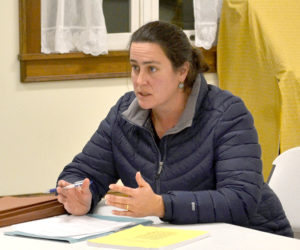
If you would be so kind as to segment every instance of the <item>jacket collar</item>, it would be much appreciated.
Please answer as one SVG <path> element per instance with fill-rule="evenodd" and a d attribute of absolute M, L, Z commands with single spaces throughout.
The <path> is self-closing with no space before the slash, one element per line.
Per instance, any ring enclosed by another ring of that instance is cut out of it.
<path fill-rule="evenodd" d="M 201 90 L 204 86 L 204 93 L 207 87 L 204 77 L 200 73 L 196 79 L 191 92 L 188 98 L 186 106 L 177 124 L 172 129 L 168 130 L 165 135 L 178 133 L 184 129 L 191 126 L 195 115 L 196 110 L 196 106 L 200 105 L 201 101 L 198 97 L 204 96 L 202 90 L 202 95 L 199 96 Z M 151 129 L 150 117 L 151 109 L 142 109 L 138 103 L 137 98 L 135 98 L 129 106 L 128 109 L 123 112 L 122 115 L 124 118 L 135 125 L 142 127 L 146 127 Z"/>

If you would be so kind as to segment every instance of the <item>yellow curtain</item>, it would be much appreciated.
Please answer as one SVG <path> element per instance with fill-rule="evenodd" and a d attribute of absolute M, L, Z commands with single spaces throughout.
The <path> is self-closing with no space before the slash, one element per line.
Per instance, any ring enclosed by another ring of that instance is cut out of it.
<path fill-rule="evenodd" d="M 242 98 L 253 115 L 262 148 L 263 173 L 266 180 L 272 168 L 272 163 L 278 154 L 290 148 L 300 145 L 300 14 L 300 1 L 290 0 L 224 0 L 220 24 L 218 46 L 218 71 L 220 87 L 228 90 Z"/>

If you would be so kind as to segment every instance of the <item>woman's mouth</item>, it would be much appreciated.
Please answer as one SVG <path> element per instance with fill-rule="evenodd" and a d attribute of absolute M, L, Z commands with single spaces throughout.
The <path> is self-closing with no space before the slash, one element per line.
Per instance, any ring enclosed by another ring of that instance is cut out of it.
<path fill-rule="evenodd" d="M 138 96 L 145 97 L 149 96 L 151 94 L 144 92 L 138 92 Z"/>

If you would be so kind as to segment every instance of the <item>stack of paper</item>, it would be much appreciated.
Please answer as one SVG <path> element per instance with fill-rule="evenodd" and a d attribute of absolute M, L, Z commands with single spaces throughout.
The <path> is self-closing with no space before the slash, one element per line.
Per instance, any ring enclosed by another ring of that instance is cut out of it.
<path fill-rule="evenodd" d="M 191 230 L 170 228 L 138 225 L 134 227 L 117 232 L 109 235 L 94 239 L 88 241 L 88 245 L 93 246 L 114 248 L 115 249 L 131 249 L 129 250 L 138 249 L 173 249 L 193 242 L 198 240 L 209 236 L 209 233 L 207 231 L 195 230 Z"/>
<path fill-rule="evenodd" d="M 22 223 L 11 226 L 11 231 L 4 233 L 7 235 L 19 235 L 37 238 L 51 239 L 72 242 L 76 242 L 80 240 L 85 240 L 94 237 L 98 237 L 101 235 L 110 233 L 121 229 L 127 227 L 133 226 L 142 223 L 148 224 L 152 221 L 141 219 L 137 219 L 120 217 L 118 218 L 110 216 L 90 215 L 80 216 L 66 215 L 62 215 L 44 219 Z"/>

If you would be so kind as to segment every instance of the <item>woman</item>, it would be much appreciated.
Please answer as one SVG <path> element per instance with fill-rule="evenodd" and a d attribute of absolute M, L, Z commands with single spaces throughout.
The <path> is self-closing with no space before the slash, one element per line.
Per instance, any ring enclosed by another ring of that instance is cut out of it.
<path fill-rule="evenodd" d="M 133 34 L 130 44 L 130 61 L 132 68 L 131 76 L 135 91 L 126 93 L 110 111 L 84 149 L 63 171 L 59 177 L 57 191 L 59 200 L 70 214 L 80 215 L 90 212 L 109 189 L 126 195 L 118 196 L 111 194 L 105 196 L 107 204 L 124 210 L 113 210 L 114 215 L 138 217 L 147 216 L 157 216 L 171 224 L 225 222 L 292 237 L 291 228 L 277 197 L 263 180 L 260 148 L 252 117 L 241 100 L 228 92 L 207 84 L 201 73 L 207 69 L 198 51 L 191 46 L 185 34 L 174 25 L 157 21 L 146 24 Z M 67 184 L 86 178 L 81 188 L 71 189 L 63 189 Z M 125 186 L 115 184 L 119 178 Z"/>

